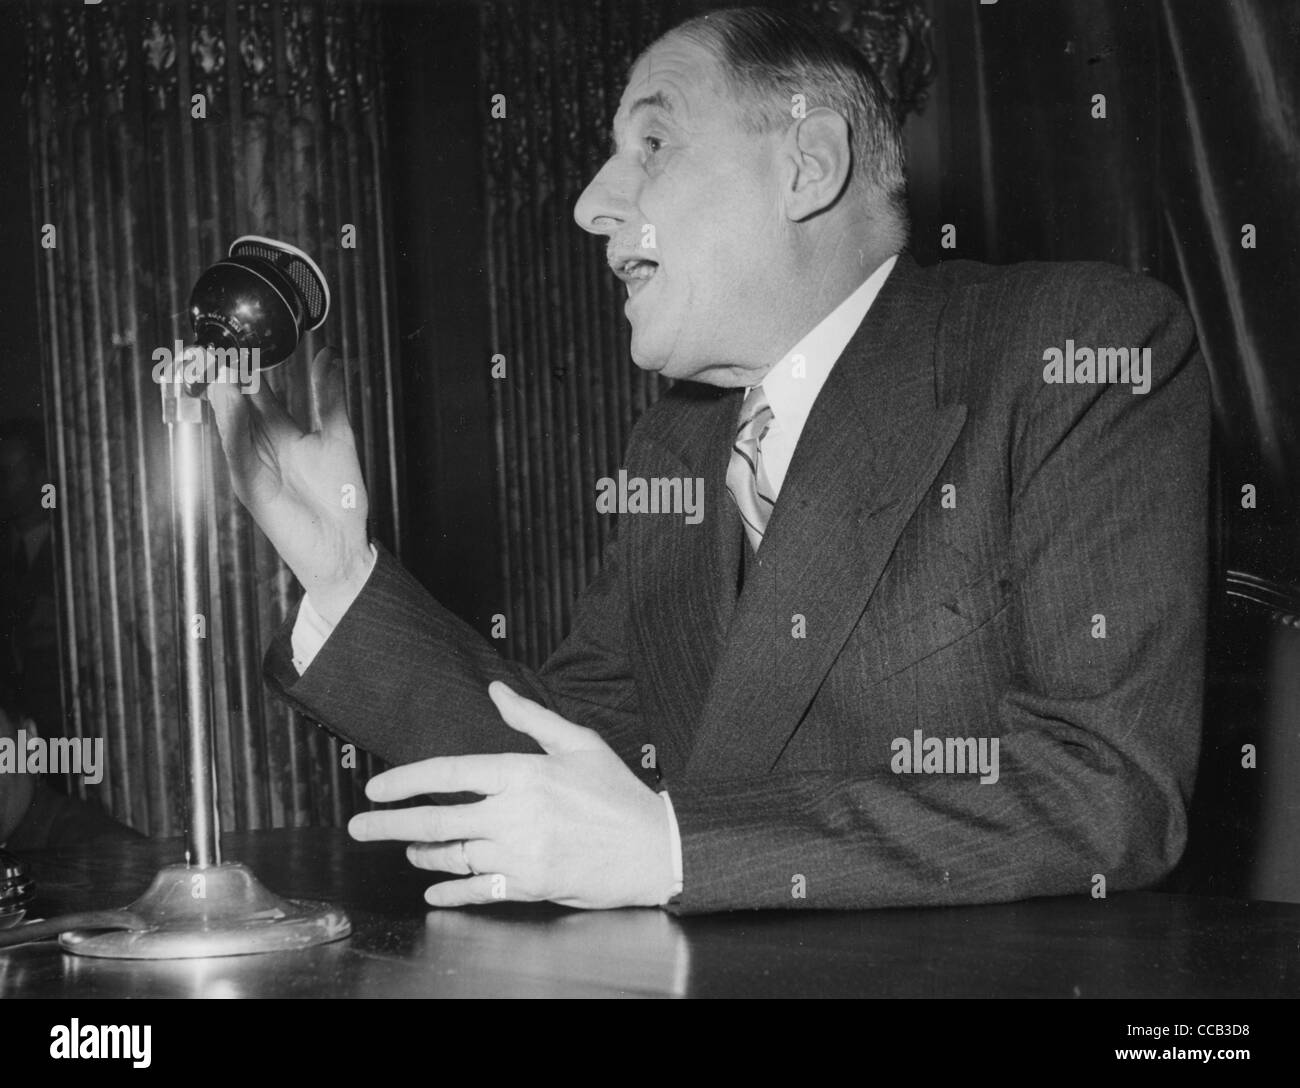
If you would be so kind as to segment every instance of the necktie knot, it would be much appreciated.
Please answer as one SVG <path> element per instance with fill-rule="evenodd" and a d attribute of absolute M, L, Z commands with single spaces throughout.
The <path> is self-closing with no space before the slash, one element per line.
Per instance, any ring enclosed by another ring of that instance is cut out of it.
<path fill-rule="evenodd" d="M 762 439 L 771 425 L 774 416 L 761 385 L 750 390 L 742 405 L 740 423 L 737 430 L 737 442 L 752 443 L 756 446 Z"/>
<path fill-rule="evenodd" d="M 743 402 L 727 474 L 728 490 L 740 513 L 747 537 L 754 552 L 758 550 L 775 502 L 775 496 L 763 467 L 761 443 L 771 426 L 774 416 L 761 385 L 750 390 Z"/>

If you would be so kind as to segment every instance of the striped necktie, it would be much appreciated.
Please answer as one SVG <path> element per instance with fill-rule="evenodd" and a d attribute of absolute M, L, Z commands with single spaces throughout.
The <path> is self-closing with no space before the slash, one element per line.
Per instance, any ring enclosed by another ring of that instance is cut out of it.
<path fill-rule="evenodd" d="M 754 552 L 758 551 L 775 502 L 775 495 L 764 470 L 760 444 L 775 418 L 760 384 L 749 391 L 743 403 L 740 415 L 740 422 L 733 445 L 727 473 L 728 491 L 735 502 L 743 522 L 746 535 Z"/>

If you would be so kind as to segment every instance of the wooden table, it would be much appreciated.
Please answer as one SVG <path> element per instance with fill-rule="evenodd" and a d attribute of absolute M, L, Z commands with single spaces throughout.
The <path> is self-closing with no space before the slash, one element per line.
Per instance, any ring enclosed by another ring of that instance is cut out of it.
<path fill-rule="evenodd" d="M 1118 893 L 1103 901 L 1080 896 L 983 907 L 856 912 L 750 912 L 683 918 L 652 910 L 581 913 L 543 905 L 510 905 L 430 912 L 421 897 L 432 876 L 410 868 L 397 844 L 354 843 L 340 830 L 305 829 L 229 834 L 222 839 L 225 858 L 249 863 L 269 888 L 289 897 L 331 900 L 349 911 L 355 932 L 344 941 L 299 952 L 175 962 L 97 960 L 63 954 L 54 943 L 0 951 L 0 996 L 129 997 L 800 996 L 1005 996 L 1102 997 L 1295 996 L 1300 994 L 1300 906 L 1149 893 Z M 33 914 L 45 917 L 76 910 L 124 906 L 144 890 L 160 866 L 180 859 L 179 839 L 29 856 L 39 890 Z"/>

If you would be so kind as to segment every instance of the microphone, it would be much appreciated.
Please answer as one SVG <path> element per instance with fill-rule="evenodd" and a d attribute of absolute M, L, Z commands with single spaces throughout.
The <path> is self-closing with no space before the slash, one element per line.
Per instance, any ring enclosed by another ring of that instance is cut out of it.
<path fill-rule="evenodd" d="M 321 327 L 330 309 L 330 291 L 320 267 L 304 251 L 288 243 L 256 235 L 245 235 L 232 242 L 227 256 L 202 272 L 191 292 L 189 308 L 196 346 L 205 350 L 207 366 L 203 371 L 208 382 L 217 377 L 212 363 L 229 365 L 245 377 L 257 370 L 270 370 L 291 356 L 306 333 Z"/>
<path fill-rule="evenodd" d="M 87 912 L 18 925 L 32 903 L 33 886 L 26 866 L 0 851 L 0 948 L 57 937 L 63 949 L 74 954 L 127 959 L 177 959 L 299 949 L 345 937 L 352 931 L 348 915 L 325 904 L 283 899 L 266 890 L 249 867 L 221 859 L 212 734 L 212 654 L 207 640 L 189 638 L 178 625 L 184 764 L 189 790 L 185 861 L 162 868 L 147 891 L 126 909 Z M 226 257 L 202 272 L 191 293 L 190 310 L 196 344 L 176 352 L 203 366 L 186 366 L 181 376 L 162 381 L 163 421 L 169 427 L 178 614 L 185 616 L 208 614 L 210 606 L 205 489 L 208 471 L 207 409 L 196 388 L 215 380 L 214 364 L 237 368 L 241 382 L 290 358 L 304 335 L 323 324 L 329 309 L 329 289 L 319 267 L 301 249 L 273 239 L 250 235 L 236 239 Z"/>

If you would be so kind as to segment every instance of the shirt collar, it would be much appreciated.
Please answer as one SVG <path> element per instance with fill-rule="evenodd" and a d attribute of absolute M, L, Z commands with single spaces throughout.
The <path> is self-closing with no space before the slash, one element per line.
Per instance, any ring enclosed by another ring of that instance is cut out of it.
<path fill-rule="evenodd" d="M 896 254 L 886 259 L 875 271 L 787 353 L 765 376 L 761 384 L 776 423 L 783 429 L 795 434 L 800 433 L 814 403 L 832 368 L 861 324 L 897 260 Z"/>

